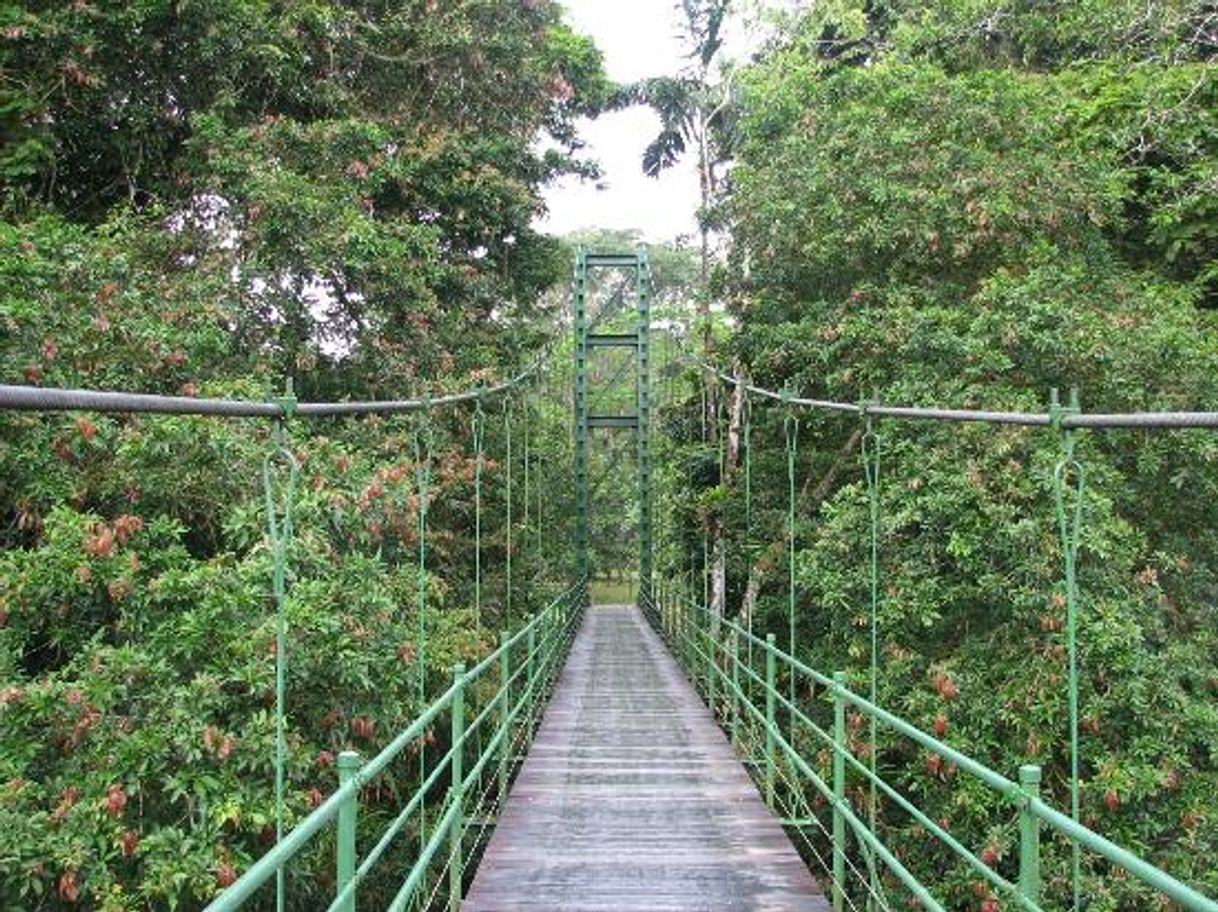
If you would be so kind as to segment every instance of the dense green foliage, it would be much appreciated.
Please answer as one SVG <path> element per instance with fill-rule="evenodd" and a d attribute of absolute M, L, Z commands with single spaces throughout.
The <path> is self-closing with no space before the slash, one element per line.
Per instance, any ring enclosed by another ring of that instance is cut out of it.
<path fill-rule="evenodd" d="M 1218 84 L 1213 80 L 1214 16 L 1201 4 L 911 2 L 822 4 L 793 18 L 757 62 L 738 74 L 740 112 L 728 141 L 738 157 L 714 215 L 730 236 L 729 262 L 716 283 L 737 324 L 723 343 L 759 384 L 837 400 L 1045 411 L 1050 387 L 1079 386 L 1086 411 L 1215 407 L 1217 226 L 1213 189 L 1218 167 Z M 1062 562 L 1050 486 L 1062 443 L 1050 430 L 882 422 L 880 702 L 1008 775 L 1028 761 L 1044 765 L 1047 793 L 1058 807 L 1070 807 Z M 1087 475 L 1081 566 L 1082 811 L 1085 823 L 1213 894 L 1218 887 L 1212 856 L 1218 848 L 1218 622 L 1214 607 L 1218 444 L 1210 433 L 1107 432 L 1082 434 L 1077 449 Z M 854 418 L 800 410 L 797 558 L 799 652 L 822 670 L 845 669 L 865 688 L 870 650 L 867 567 L 868 511 Z M 781 407 L 758 402 L 752 412 L 753 528 L 746 531 L 741 466 L 720 477 L 717 453 L 701 447 L 695 399 L 668 424 L 687 444 L 674 481 L 688 551 L 673 561 L 701 567 L 700 530 L 718 516 L 728 537 L 728 611 L 735 613 L 758 584 L 757 623 L 786 639 L 786 478 Z M 1017 835 L 1003 803 L 938 760 L 888 738 L 879 762 L 890 780 L 1013 878 Z M 956 908 L 976 908 L 993 898 L 894 807 L 884 807 L 886 838 Z M 1093 858 L 1084 858 L 1090 909 L 1151 909 L 1153 900 Z M 1068 890 L 1068 856 L 1057 847 L 1047 859 L 1050 895 L 1059 902 Z"/>
<path fill-rule="evenodd" d="M 533 229 L 541 185 L 557 174 L 590 170 L 576 155 L 575 117 L 599 110 L 610 91 L 591 41 L 570 31 L 550 0 L 380 3 L 149 2 L 23 3 L 0 11 L 3 224 L 0 228 L 0 378 L 9 383 L 260 399 L 278 393 L 291 376 L 302 399 L 388 397 L 463 388 L 517 372 L 547 336 L 554 309 L 539 294 L 566 273 L 566 251 Z M 260 473 L 270 428 L 255 421 L 7 414 L 0 425 L 0 825 L 0 904 L 5 908 L 198 908 L 273 840 L 274 630 Z M 302 464 L 288 613 L 289 813 L 295 820 L 335 786 L 334 756 L 348 746 L 370 755 L 418 712 L 416 421 L 403 418 L 291 423 L 291 447 Z M 506 428 L 498 400 L 486 404 L 482 619 L 474 618 L 473 455 L 470 408 L 434 414 L 428 541 L 426 674 L 434 691 L 453 663 L 486 650 L 505 615 Z M 515 621 L 564 576 L 563 496 L 536 497 L 541 486 L 569 492 L 566 462 L 530 460 L 531 510 L 524 510 L 524 438 L 566 433 L 558 384 L 545 380 L 513 409 Z M 316 908 L 332 865 L 305 862 L 294 869 L 290 895 L 296 908 Z M 412 784 L 408 764 L 364 797 L 368 815 Z"/>
<path fill-rule="evenodd" d="M 575 118 L 616 102 L 592 43 L 565 27 L 553 0 L 374 3 L 147 0 L 10 5 L 1 12 L 0 381 L 258 399 L 275 395 L 290 376 L 302 398 L 381 397 L 462 387 L 515 373 L 548 335 L 567 252 L 531 227 L 547 179 L 594 169 L 578 158 Z M 1218 286 L 1218 96 L 1214 5 L 1195 1 L 835 0 L 794 12 L 754 63 L 716 83 L 725 2 L 683 3 L 695 53 L 689 75 L 641 82 L 631 93 L 665 115 L 647 165 L 654 172 L 696 149 L 707 226 L 723 228 L 730 245 L 711 287 L 732 318 L 712 336 L 708 294 L 698 294 L 702 342 L 767 386 L 843 400 L 1043 410 L 1049 387 L 1080 386 L 1087 411 L 1214 407 Z M 9 908 L 199 908 L 273 840 L 274 632 L 260 474 L 271 430 L 261 421 L 5 414 L 0 425 L 0 902 Z M 473 439 L 469 409 L 434 414 L 427 571 L 418 570 L 417 418 L 290 423 L 290 447 L 303 464 L 288 607 L 289 813 L 296 820 L 333 788 L 338 750 L 372 753 L 419 711 L 418 674 L 436 688 L 453 662 L 482 654 L 507 617 L 507 474 L 514 471 L 514 571 L 535 597 L 515 596 L 516 618 L 563 577 L 570 482 L 565 440 L 564 376 L 548 376 L 509 413 L 487 404 L 482 618 L 474 612 Z M 1050 486 L 1062 441 L 1050 430 L 881 422 L 880 702 L 1001 771 L 1042 763 L 1050 801 L 1069 805 L 1062 566 Z M 1218 846 L 1218 563 L 1218 446 L 1209 432 L 1079 434 L 1087 476 L 1082 551 L 1083 822 L 1213 894 Z M 677 534 L 660 572 L 699 571 L 703 533 L 722 543 L 727 609 L 786 634 L 784 408 L 756 403 L 751 412 L 752 501 L 745 510 L 737 401 L 697 382 L 683 403 L 663 349 L 655 357 L 665 390 L 678 395 L 661 428 L 676 438 L 659 523 Z M 865 685 L 869 658 L 868 511 L 854 418 L 799 413 L 797 566 L 799 655 Z M 1008 807 L 938 759 L 886 738 L 879 763 L 889 779 L 1010 876 L 1016 838 Z M 992 896 L 893 807 L 882 806 L 886 841 L 955 908 L 994 908 Z M 594 457 L 607 486 L 596 520 L 603 569 L 631 560 L 630 515 L 620 513 L 631 446 L 619 439 Z M 656 252 L 656 320 L 685 332 L 696 260 L 680 250 Z M 1152 908 L 1146 892 L 1087 857 L 1089 910 Z M 315 909 L 331 884 L 325 840 L 291 872 L 292 905 Z M 361 814 L 378 818 L 414 782 L 408 763 L 364 794 Z M 1052 900 L 1068 892 L 1068 856 L 1054 844 L 1045 858 Z M 425 658 L 414 605 L 421 581 L 430 606 Z M 603 364 L 594 376 L 609 388 L 621 365 Z M 628 407 L 631 390 L 616 389 L 605 404 Z M 623 247 L 622 234 L 584 239 Z"/>

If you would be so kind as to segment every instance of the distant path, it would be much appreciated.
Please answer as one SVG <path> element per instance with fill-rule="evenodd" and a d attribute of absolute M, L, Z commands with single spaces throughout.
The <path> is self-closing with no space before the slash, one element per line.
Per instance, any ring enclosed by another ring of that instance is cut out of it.
<path fill-rule="evenodd" d="M 635 606 L 615 605 L 589 608 L 546 714 L 462 907 L 469 912 L 558 911 L 569 912 L 655 912 L 748 910 L 821 912 L 830 909 L 777 820 L 769 812 L 728 742 L 671 656 Z"/>

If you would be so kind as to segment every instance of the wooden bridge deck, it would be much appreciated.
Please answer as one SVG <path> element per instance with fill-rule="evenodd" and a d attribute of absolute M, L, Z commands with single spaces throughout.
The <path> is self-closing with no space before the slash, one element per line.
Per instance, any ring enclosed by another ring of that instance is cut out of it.
<path fill-rule="evenodd" d="M 533 746 L 523 766 L 463 906 L 467 912 L 510 912 L 514 910 L 673 912 L 680 910 L 825 910 L 829 908 L 778 821 L 769 812 L 727 740 L 637 607 L 618 605 L 589 608 Z"/>

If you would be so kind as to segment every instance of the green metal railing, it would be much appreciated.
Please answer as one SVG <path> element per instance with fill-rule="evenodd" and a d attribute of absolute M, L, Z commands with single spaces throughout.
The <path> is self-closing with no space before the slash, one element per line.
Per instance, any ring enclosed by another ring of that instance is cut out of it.
<path fill-rule="evenodd" d="M 483 816 L 479 823 L 488 823 L 505 801 L 513 773 L 525 753 L 582 616 L 587 582 L 577 582 L 513 633 L 501 632 L 499 647 L 472 667 L 454 666 L 452 684 L 378 754 L 364 764 L 354 751 L 339 754 L 337 789 L 207 907 L 210 912 L 239 909 L 271 883 L 318 834 L 332 825 L 336 831 L 335 895 L 328 912 L 355 912 L 358 887 L 413 823 L 417 840 L 406 874 L 387 908 L 396 912 L 409 908 L 428 909 L 446 902 L 451 911 L 459 908 L 469 863 L 484 834 L 471 835 L 470 811 Z M 361 859 L 357 853 L 360 793 L 408 750 L 447 725 L 450 734 L 448 750 L 426 763 L 418 787 Z M 428 821 L 429 804 L 436 808 Z"/>
<path fill-rule="evenodd" d="M 680 583 L 662 583 L 644 610 L 753 771 L 769 806 L 800 834 L 804 828 L 819 827 L 830 850 L 829 860 L 804 836 L 804 844 L 828 878 L 835 912 L 849 908 L 897 908 L 885 894 L 879 874 L 880 866 L 926 910 L 945 910 L 944 900 L 910 870 L 868 822 L 866 791 L 858 793 L 859 812 L 851 798 L 851 785 L 861 782 L 873 787 L 947 848 L 993 895 L 1019 909 L 1042 912 L 1058 907 L 1045 896 L 1041 865 L 1042 831 L 1063 840 L 1070 847 L 1102 857 L 1117 876 L 1132 877 L 1157 894 L 1160 902 L 1193 912 L 1218 912 L 1218 903 L 1047 804 L 1040 796 L 1041 767 L 1022 765 L 1015 782 L 847 688 L 844 672 L 828 675 L 813 669 L 776 645 L 774 634 L 762 638 L 691 599 Z M 1016 816 L 1019 852 L 1004 874 L 999 863 L 974 852 L 877 773 L 871 757 L 859 758 L 847 727 L 847 710 L 925 749 L 933 757 L 976 780 L 1007 803 Z M 787 696 L 790 683 L 798 689 L 820 688 L 831 704 L 831 722 L 819 723 L 813 717 L 817 710 Z M 827 827 L 813 811 L 812 802 L 827 807 L 832 819 Z M 816 746 L 818 756 L 809 761 L 799 749 L 806 742 Z"/>

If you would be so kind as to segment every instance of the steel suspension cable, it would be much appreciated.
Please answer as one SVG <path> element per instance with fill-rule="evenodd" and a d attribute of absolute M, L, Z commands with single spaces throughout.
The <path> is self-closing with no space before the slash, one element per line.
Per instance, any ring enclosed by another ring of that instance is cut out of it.
<path fill-rule="evenodd" d="M 417 557 L 416 606 L 417 616 L 417 690 L 420 707 L 426 706 L 426 686 L 427 626 L 426 622 L 427 592 L 426 570 L 427 562 L 426 536 L 428 505 L 431 483 L 433 439 L 429 413 L 424 412 L 413 433 L 414 459 L 417 504 L 416 513 Z M 426 820 L 423 802 L 419 804 L 419 825 L 420 847 L 426 847 Z M 424 783 L 426 775 L 425 750 L 421 744 L 418 752 L 419 782 Z"/>
<path fill-rule="evenodd" d="M 1054 390 L 1052 402 L 1054 419 L 1061 435 L 1062 457 L 1055 467 L 1053 479 L 1054 504 L 1063 559 L 1066 611 L 1066 629 L 1068 664 L 1068 710 L 1069 716 L 1071 819 L 1076 823 L 1080 822 L 1079 769 L 1079 696 L 1077 630 L 1078 624 L 1078 592 L 1076 565 L 1081 535 L 1086 471 L 1074 455 L 1075 441 L 1072 431 L 1063 428 L 1063 418 L 1078 408 L 1077 391 L 1072 391 L 1069 407 L 1062 408 Z M 1080 845 L 1075 840 L 1072 844 L 1071 872 L 1074 912 L 1082 909 Z"/>
<path fill-rule="evenodd" d="M 136 414 L 167 414 L 230 417 L 283 417 L 285 413 L 281 402 L 209 398 L 39 387 L 0 384 L 0 411 L 87 411 Z M 402 400 L 295 403 L 291 415 L 309 418 L 420 412 L 431 408 L 473 401 L 482 396 L 500 395 L 513 389 L 530 376 L 537 367 L 531 367 L 524 372 L 495 386 L 474 388 L 455 394 Z"/>
<path fill-rule="evenodd" d="M 717 448 L 717 467 L 720 484 L 725 483 L 727 476 L 726 447 L 725 443 L 726 439 L 724 397 L 726 387 L 718 388 L 718 394 L 715 398 L 715 414 L 714 418 Z M 730 424 L 730 417 L 727 423 Z"/>
<path fill-rule="evenodd" d="M 715 507 L 719 514 L 719 520 L 717 524 L 717 534 L 713 543 L 712 580 L 712 599 L 722 599 L 724 603 L 716 605 L 721 616 L 726 611 L 726 579 L 719 576 L 721 570 L 725 573 L 725 556 L 724 551 L 727 532 L 727 523 L 721 507 Z M 718 486 L 722 491 L 727 482 L 727 463 L 724 397 L 727 387 L 716 387 L 714 425 L 717 445 L 717 474 Z M 726 422 L 730 424 L 730 416 Z"/>
<path fill-rule="evenodd" d="M 281 418 L 274 425 L 271 448 L 264 459 L 262 473 L 269 538 L 273 562 L 272 589 L 276 610 L 276 723 L 275 802 L 276 842 L 283 839 L 286 750 L 286 575 L 288 552 L 293 536 L 295 490 L 299 473 L 299 464 L 287 445 L 285 423 Z M 276 871 L 276 912 L 283 912 L 285 900 L 284 872 L 282 867 Z M 285 472 L 287 481 L 276 484 L 276 476 Z M 284 403 L 290 403 L 290 386 Z"/>
<path fill-rule="evenodd" d="M 861 415 L 864 411 L 876 417 L 953 422 L 969 422 L 1038 427 L 1053 427 L 1055 419 L 1051 413 L 957 408 L 923 407 L 871 404 L 865 406 L 855 403 L 790 396 L 784 391 L 777 391 L 758 386 L 723 371 L 701 359 L 680 351 L 678 358 L 695 369 L 713 374 L 726 383 L 743 386 L 748 391 L 759 397 L 807 408 Z M 1189 410 L 1185 411 L 1119 412 L 1085 414 L 1069 412 L 1060 418 L 1060 426 L 1066 429 L 1089 428 L 1101 429 L 1142 428 L 1177 429 L 1200 428 L 1218 429 L 1218 411 Z"/>
<path fill-rule="evenodd" d="M 868 497 L 869 517 L 869 555 L 868 566 L 870 609 L 870 638 L 869 699 L 875 705 L 877 701 L 878 668 L 879 563 L 881 440 L 873 425 L 873 419 L 869 411 L 864 411 L 865 431 L 860 442 L 862 460 Z M 877 769 L 877 722 L 872 714 L 869 727 L 869 768 L 872 775 L 869 781 L 868 800 L 868 826 L 872 833 L 876 832 L 877 812 L 876 773 Z M 879 886 L 873 881 L 873 890 Z M 876 867 L 872 864 L 873 878 Z"/>
<path fill-rule="evenodd" d="M 543 539 L 542 526 L 542 492 L 544 488 L 542 481 L 543 470 L 546 466 L 546 451 L 542 448 L 537 448 L 537 467 L 533 473 L 537 482 L 533 486 L 537 494 L 537 502 L 536 507 L 533 511 L 533 524 L 535 524 L 537 533 L 535 546 L 537 554 L 537 562 L 539 567 L 546 559 L 546 554 L 542 548 Z M 538 413 L 538 419 L 543 418 L 543 413 Z"/>
<path fill-rule="evenodd" d="M 792 656 L 796 656 L 796 625 L 795 621 L 796 599 L 795 539 L 796 535 L 796 466 L 799 426 L 799 419 L 789 411 L 784 421 L 784 431 L 788 489 L 787 519 L 788 561 L 788 644 L 789 652 Z M 789 678 L 789 693 L 791 704 L 795 704 L 795 677 L 792 673 Z M 791 724 L 791 737 L 794 738 L 794 723 L 792 719 Z"/>
<path fill-rule="evenodd" d="M 744 546 L 749 578 L 752 572 L 752 480 L 751 435 L 752 401 L 746 388 L 742 391 L 743 401 L 743 417 L 742 440 L 744 452 L 744 474 L 745 527 Z M 751 667 L 753 659 L 753 604 L 749 602 L 743 606 L 747 611 L 746 623 L 749 636 L 747 643 L 747 659 Z M 750 699 L 754 693 L 750 682 Z M 746 577 L 746 599 L 748 594 L 747 579 Z"/>
<path fill-rule="evenodd" d="M 82 410 L 116 413 L 143 413 L 233 417 L 327 417 L 418 412 L 437 407 L 474 401 L 481 397 L 507 393 L 542 370 L 557 347 L 566 340 L 566 333 L 550 332 L 548 341 L 540 348 L 532 362 L 510 378 L 490 386 L 479 385 L 456 393 L 427 394 L 416 398 L 328 402 L 296 402 L 293 398 L 290 411 L 281 399 L 266 401 L 196 397 L 0 384 L 0 411 L 73 411 Z M 551 331 L 559 328 L 558 319 L 551 323 Z"/>
<path fill-rule="evenodd" d="M 511 630 L 512 603 L 512 561 L 513 539 L 512 532 L 513 512 L 512 423 L 514 404 L 510 395 L 504 397 L 502 406 L 505 435 L 506 501 L 506 541 L 505 564 L 506 575 L 505 616 L 502 627 Z"/>
<path fill-rule="evenodd" d="M 190 397 L 0 384 L 0 412 L 103 412 L 133 414 L 211 415 L 232 418 L 277 418 L 285 413 L 280 403 L 237 399 L 201 398 Z M 305 418 L 333 418 L 344 415 L 400 414 L 471 401 L 483 396 L 498 396 L 513 389 L 537 371 L 549 347 L 530 367 L 500 384 L 440 396 L 374 401 L 296 403 L 295 414 Z M 1055 423 L 1051 414 L 1040 412 L 1011 412 L 989 409 L 936 408 L 872 404 L 866 410 L 879 418 L 942 421 L 976 421 L 980 423 L 1048 427 Z M 1061 426 L 1071 430 L 1080 427 L 1157 427 L 1161 429 L 1185 429 L 1192 426 L 1218 430 L 1218 412 L 1191 409 L 1186 412 L 1125 412 L 1062 415 Z M 862 413 L 861 404 L 793 396 L 753 384 L 719 370 L 703 360 L 678 351 L 677 358 L 697 369 L 710 372 L 732 385 L 741 385 L 755 396 L 806 407 L 853 414 Z"/>
<path fill-rule="evenodd" d="M 710 603 L 709 576 L 709 513 L 705 513 L 702 518 L 702 605 L 708 608 Z M 701 386 L 701 443 L 704 448 L 708 440 L 709 417 L 708 412 L 710 406 L 706 384 Z"/>
<path fill-rule="evenodd" d="M 475 410 L 471 422 L 471 430 L 475 453 L 474 490 L 475 489 L 475 612 L 477 626 L 480 630 L 483 624 L 482 611 L 482 479 L 484 456 L 485 415 L 482 404 L 482 397 L 476 400 Z"/>
<path fill-rule="evenodd" d="M 522 411 L 523 417 L 522 442 L 523 481 L 522 492 L 523 508 L 522 527 L 520 547 L 520 557 L 527 575 L 528 569 L 528 557 L 530 506 L 530 472 L 531 398 L 527 395 L 522 398 Z M 529 611 L 529 602 L 526 589 L 525 610 Z"/>

